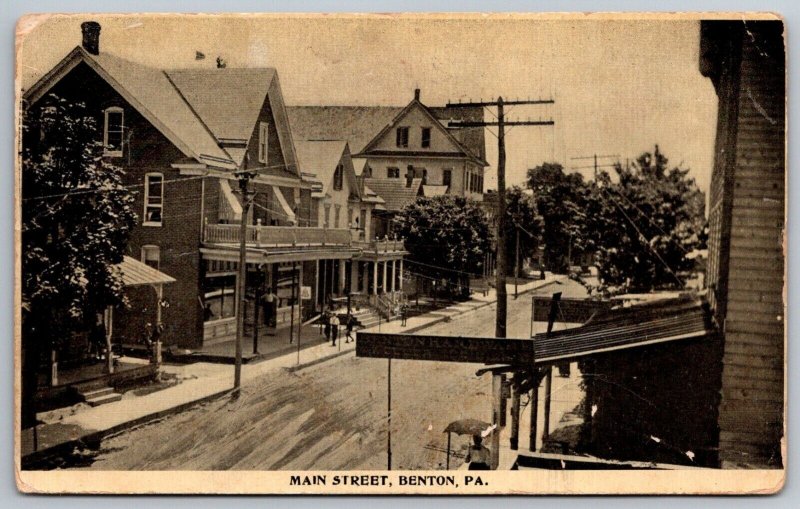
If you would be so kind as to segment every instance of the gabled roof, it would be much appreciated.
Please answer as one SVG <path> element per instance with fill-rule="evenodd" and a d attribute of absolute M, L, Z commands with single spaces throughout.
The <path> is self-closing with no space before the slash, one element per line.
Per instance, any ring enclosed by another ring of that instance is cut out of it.
<path fill-rule="evenodd" d="M 372 190 L 384 200 L 386 211 L 399 211 L 416 200 L 419 195 L 422 179 L 417 177 L 413 179 L 410 186 L 407 186 L 406 179 L 388 179 L 364 178 L 365 186 Z"/>
<path fill-rule="evenodd" d="M 34 101 L 43 96 L 57 80 L 83 61 L 94 70 L 187 156 L 216 167 L 227 169 L 234 169 L 235 165 L 228 154 L 220 147 L 210 132 L 193 111 L 172 83 L 164 71 L 126 60 L 107 53 L 96 55 L 88 53 L 81 47 L 76 47 L 65 58 L 23 94 L 26 100 Z"/>
<path fill-rule="evenodd" d="M 296 139 L 346 139 L 349 143 L 351 151 L 355 154 L 361 153 L 369 142 L 398 116 L 406 108 L 401 106 L 289 106 L 287 109 L 292 132 Z M 464 128 L 462 129 L 448 129 L 450 135 L 476 158 L 485 159 L 485 137 L 483 128 Z M 483 120 L 483 108 L 463 108 L 427 107 L 445 129 L 449 120 Z"/>
<path fill-rule="evenodd" d="M 414 109 L 417 108 L 427 115 L 432 122 L 459 151 L 458 155 L 468 158 L 483 166 L 488 166 L 488 163 L 481 157 L 477 156 L 470 150 L 463 145 L 454 135 L 452 129 L 448 129 L 434 114 L 432 110 L 416 99 L 414 99 L 405 107 L 379 132 L 369 141 L 363 149 L 355 154 L 356 158 L 370 155 L 372 148 L 397 125 Z M 402 154 L 408 151 L 391 151 L 395 154 Z M 382 153 L 383 151 L 375 151 L 380 153 L 379 155 L 389 155 Z M 450 154 L 438 154 L 452 156 L 456 153 Z"/>
<path fill-rule="evenodd" d="M 296 140 L 295 145 L 300 167 L 303 171 L 312 173 L 318 178 L 322 185 L 322 192 L 327 193 L 332 182 L 336 168 L 347 151 L 347 142 L 339 140 Z M 352 185 L 355 185 L 355 175 L 350 175 L 348 179 Z"/>

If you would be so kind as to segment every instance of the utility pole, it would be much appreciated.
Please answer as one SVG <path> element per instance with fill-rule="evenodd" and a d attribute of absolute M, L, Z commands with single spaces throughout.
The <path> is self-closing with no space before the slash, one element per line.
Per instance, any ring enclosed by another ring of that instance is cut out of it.
<path fill-rule="evenodd" d="M 598 164 L 598 158 L 603 159 L 619 159 L 619 154 L 601 155 L 595 154 L 588 156 L 571 157 L 571 160 L 593 160 L 593 165 L 585 166 L 572 167 L 571 170 L 593 169 L 593 177 L 595 182 L 597 181 L 599 168 L 614 167 L 615 163 L 608 163 Z"/>
<path fill-rule="evenodd" d="M 241 383 L 242 356 L 244 332 L 244 312 L 246 304 L 246 253 L 247 219 L 252 197 L 254 193 L 248 189 L 248 182 L 257 175 L 254 171 L 244 171 L 236 172 L 239 182 L 239 187 L 242 198 L 242 211 L 240 225 L 239 262 L 237 281 L 237 289 L 239 300 L 237 312 L 237 323 L 235 349 L 234 392 L 238 394 Z"/>
<path fill-rule="evenodd" d="M 515 278 L 514 299 L 518 298 L 518 282 L 519 274 L 520 252 L 520 237 L 519 226 L 515 224 L 516 228 L 516 245 L 515 268 Z"/>
<path fill-rule="evenodd" d="M 468 102 L 448 103 L 447 108 L 468 107 L 497 107 L 497 121 L 452 121 L 448 123 L 448 127 L 463 128 L 496 126 L 498 130 L 498 163 L 497 167 L 498 177 L 497 257 L 496 286 L 497 297 L 496 316 L 496 337 L 505 339 L 507 328 L 507 299 L 506 278 L 507 272 L 505 223 L 506 203 L 505 166 L 506 160 L 505 137 L 505 128 L 516 126 L 551 126 L 555 124 L 553 120 L 506 121 L 504 107 L 508 105 L 528 105 L 553 104 L 554 100 L 550 99 L 538 100 L 525 100 L 505 101 L 499 96 L 496 102 Z"/>

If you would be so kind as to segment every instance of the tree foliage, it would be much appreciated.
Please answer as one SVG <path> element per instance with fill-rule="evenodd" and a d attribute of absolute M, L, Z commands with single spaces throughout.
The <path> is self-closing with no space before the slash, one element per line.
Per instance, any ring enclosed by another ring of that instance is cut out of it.
<path fill-rule="evenodd" d="M 683 287 L 686 272 L 692 268 L 694 262 L 686 255 L 694 250 L 705 247 L 705 197 L 693 178 L 688 177 L 689 170 L 678 167 L 669 168 L 669 162 L 656 145 L 654 152 L 644 152 L 630 166 L 614 165 L 615 180 L 605 173 L 599 178 L 598 186 L 592 188 L 593 200 L 602 212 L 591 216 L 590 224 L 594 230 L 604 232 L 599 238 L 598 265 L 601 278 L 608 285 L 622 285 L 633 291 Z"/>
<path fill-rule="evenodd" d="M 466 273 L 481 274 L 485 260 L 485 255 L 491 249 L 489 228 L 485 215 L 478 204 L 463 197 L 446 195 L 434 197 L 421 197 L 398 213 L 392 221 L 392 230 L 394 234 L 405 239 L 406 248 L 410 254 L 408 259 L 413 267 L 413 271 L 436 280 L 446 279 L 453 282 L 464 279 Z"/>
<path fill-rule="evenodd" d="M 538 238 L 542 231 L 542 218 L 537 214 L 533 199 L 518 186 L 514 186 L 506 191 L 506 216 L 505 229 L 507 266 L 510 274 L 514 274 L 516 259 L 517 228 L 519 225 L 519 239 L 520 265 L 526 259 L 533 257 L 538 246 Z"/>
<path fill-rule="evenodd" d="M 528 188 L 533 190 L 537 210 L 543 220 L 542 239 L 544 246 L 544 264 L 547 269 L 556 272 L 565 272 L 568 265 L 568 252 L 574 258 L 585 252 L 589 252 L 594 248 L 593 237 L 587 233 L 586 224 L 589 188 L 579 173 L 567 174 L 559 163 L 544 163 L 539 166 L 528 170 L 527 181 Z"/>
<path fill-rule="evenodd" d="M 128 238 L 136 219 L 131 192 L 122 185 L 123 171 L 103 156 L 102 133 L 98 131 L 95 119 L 82 104 L 74 104 L 50 95 L 43 105 L 25 113 L 23 120 L 22 183 L 21 284 L 22 300 L 26 318 L 23 322 L 23 339 L 28 355 L 35 356 L 58 346 L 61 341 L 67 340 L 72 332 L 83 329 L 96 312 L 123 301 L 123 286 L 120 273 L 112 266 L 122 261 Z"/>

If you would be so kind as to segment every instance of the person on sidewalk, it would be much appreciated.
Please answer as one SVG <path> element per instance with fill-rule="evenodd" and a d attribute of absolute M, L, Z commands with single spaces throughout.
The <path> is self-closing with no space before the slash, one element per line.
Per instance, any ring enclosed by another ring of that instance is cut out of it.
<path fill-rule="evenodd" d="M 337 315 L 333 313 L 330 319 L 330 331 L 332 342 L 332 346 L 336 346 L 336 341 L 338 336 L 340 321 Z"/>
<path fill-rule="evenodd" d="M 352 333 L 356 323 L 356 319 L 352 314 L 348 314 L 346 320 L 346 338 L 345 343 L 355 342 L 355 340 L 352 335 Z"/>
<path fill-rule="evenodd" d="M 331 325 L 330 318 L 331 320 L 330 312 L 326 310 L 323 313 L 321 319 L 324 329 L 324 333 L 326 340 L 330 340 L 331 334 Z"/>
<path fill-rule="evenodd" d="M 405 327 L 407 323 L 408 305 L 405 303 L 403 303 L 400 308 L 401 326 Z"/>
<path fill-rule="evenodd" d="M 473 445 L 470 447 L 465 460 L 469 463 L 468 470 L 490 470 L 490 450 L 486 447 L 482 445 L 482 439 L 481 435 L 477 434 L 473 436 Z"/>
<path fill-rule="evenodd" d="M 275 306 L 276 296 L 273 292 L 271 287 L 269 287 L 266 292 L 262 299 L 263 322 L 265 326 L 269 327 L 273 327 L 275 326 L 273 322 L 275 311 Z"/>

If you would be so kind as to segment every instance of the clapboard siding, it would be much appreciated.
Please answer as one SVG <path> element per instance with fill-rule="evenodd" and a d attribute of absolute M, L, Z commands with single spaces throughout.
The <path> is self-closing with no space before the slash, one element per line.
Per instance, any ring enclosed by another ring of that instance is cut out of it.
<path fill-rule="evenodd" d="M 785 132 L 785 79 L 782 28 L 781 22 L 748 23 L 745 31 L 741 24 L 730 23 L 726 32 L 714 41 L 724 52 L 718 57 L 722 72 L 714 78 L 720 100 L 715 163 L 710 192 L 709 221 L 709 285 L 714 290 L 711 304 L 724 329 L 723 365 L 719 417 L 720 434 L 719 453 L 721 462 L 745 463 L 757 467 L 780 466 L 779 450 L 783 424 L 784 378 L 784 318 Z"/>

